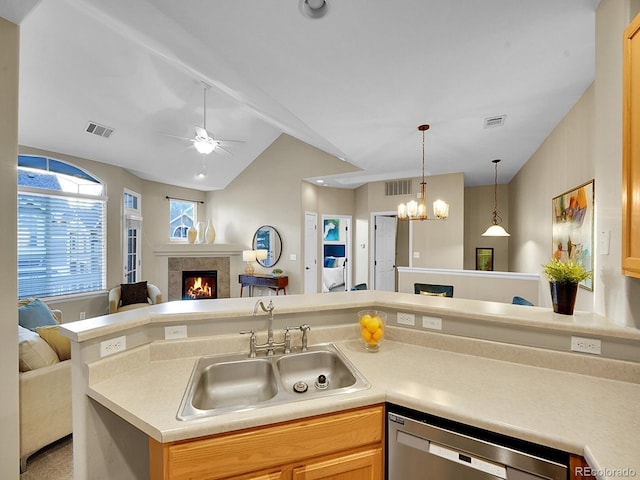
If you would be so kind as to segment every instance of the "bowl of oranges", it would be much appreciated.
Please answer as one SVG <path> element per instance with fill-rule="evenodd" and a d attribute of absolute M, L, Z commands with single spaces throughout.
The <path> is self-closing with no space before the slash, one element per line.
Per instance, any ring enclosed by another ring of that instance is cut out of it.
<path fill-rule="evenodd" d="M 363 310 L 358 312 L 359 322 L 361 337 L 364 341 L 365 347 L 368 351 L 374 352 L 379 350 L 380 344 L 384 336 L 384 332 L 386 321 L 386 313 L 378 310 Z"/>

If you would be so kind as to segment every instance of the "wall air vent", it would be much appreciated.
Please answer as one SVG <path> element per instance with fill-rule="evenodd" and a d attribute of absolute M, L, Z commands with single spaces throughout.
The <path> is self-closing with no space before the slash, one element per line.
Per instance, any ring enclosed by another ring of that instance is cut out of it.
<path fill-rule="evenodd" d="M 114 129 L 112 128 L 100 125 L 94 122 L 90 122 L 87 126 L 85 131 L 88 133 L 103 137 L 108 139 L 114 133 Z"/>
<path fill-rule="evenodd" d="M 385 182 L 385 195 L 388 196 L 404 195 L 412 193 L 412 179 L 404 179 L 402 180 L 397 180 L 389 181 Z"/>
<path fill-rule="evenodd" d="M 486 117 L 484 120 L 484 128 L 491 128 L 500 127 L 504 125 L 506 119 L 506 115 L 502 115 L 498 116 Z"/>

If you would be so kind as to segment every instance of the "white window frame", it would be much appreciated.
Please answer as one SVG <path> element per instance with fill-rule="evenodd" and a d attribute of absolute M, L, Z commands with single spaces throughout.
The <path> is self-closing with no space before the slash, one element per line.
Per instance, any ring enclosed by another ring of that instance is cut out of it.
<path fill-rule="evenodd" d="M 46 184 L 18 185 L 18 285 L 20 298 L 35 296 L 46 298 L 60 298 L 106 292 L 106 243 L 107 235 L 106 214 L 106 185 L 94 175 L 69 162 L 37 155 L 20 155 L 18 161 L 19 175 L 48 175 L 55 178 L 60 188 L 49 188 Z M 98 214 L 87 215 L 81 211 L 97 203 L 102 204 Z M 35 254 L 39 259 L 39 274 L 34 275 L 31 256 Z M 21 160 L 31 157 L 43 166 L 31 166 L 28 160 L 21 165 Z M 76 214 L 69 209 L 72 204 L 83 205 Z M 68 165 L 71 169 L 52 167 L 52 163 Z M 94 222 L 91 230 L 85 230 L 87 220 Z M 96 237 L 91 233 L 87 236 L 88 232 L 99 232 L 101 237 Z M 34 214 L 29 212 L 30 204 L 35 206 Z M 54 209 L 49 214 L 47 205 Z M 78 176 L 74 176 L 73 171 L 78 172 Z M 41 203 L 37 197 L 43 197 Z M 80 193 L 84 191 L 94 193 Z"/>
<path fill-rule="evenodd" d="M 123 237 L 122 241 L 123 283 L 134 283 L 142 280 L 142 224 L 143 220 L 142 213 L 142 195 L 124 187 L 122 200 L 123 202 L 123 224 L 122 229 Z M 127 197 L 131 197 L 136 199 L 136 206 L 132 207 L 127 205 Z"/>
<path fill-rule="evenodd" d="M 172 202 L 176 202 L 185 203 L 191 204 L 193 208 L 193 217 L 192 219 L 193 227 L 196 227 L 197 223 L 198 223 L 197 218 L 198 211 L 197 207 L 199 202 L 190 200 L 167 197 L 169 201 L 169 241 L 174 242 L 186 243 L 188 240 L 186 230 L 184 236 L 185 237 L 174 237 L 173 232 L 175 229 L 172 224 L 175 219 L 172 216 Z M 183 225 L 181 226 L 187 227 L 187 225 Z"/>

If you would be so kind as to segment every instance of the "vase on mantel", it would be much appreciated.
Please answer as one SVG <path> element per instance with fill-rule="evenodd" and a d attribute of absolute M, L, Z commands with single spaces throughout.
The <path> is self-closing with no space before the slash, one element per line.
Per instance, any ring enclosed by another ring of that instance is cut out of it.
<path fill-rule="evenodd" d="M 216 232 L 213 224 L 212 219 L 209 219 L 205 233 L 205 239 L 207 244 L 214 244 L 215 240 Z"/>
<path fill-rule="evenodd" d="M 196 243 L 200 244 L 205 242 L 205 223 L 203 222 L 197 222 L 197 227 L 196 225 L 197 232 L 197 236 Z"/>
<path fill-rule="evenodd" d="M 197 234 L 197 230 L 192 224 L 187 231 L 187 239 L 189 244 L 193 244 L 196 242 Z"/>

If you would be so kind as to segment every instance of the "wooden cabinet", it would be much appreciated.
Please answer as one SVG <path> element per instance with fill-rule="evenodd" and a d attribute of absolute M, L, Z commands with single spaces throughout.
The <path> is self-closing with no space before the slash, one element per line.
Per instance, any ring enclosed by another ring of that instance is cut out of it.
<path fill-rule="evenodd" d="M 153 439 L 149 439 L 150 463 L 150 480 L 208 479 L 249 480 L 383 480 L 384 408 L 381 404 L 376 406 L 302 419 L 269 426 L 182 441 L 161 444 Z"/>
<path fill-rule="evenodd" d="M 623 59 L 623 130 L 622 197 L 622 271 L 624 275 L 640 278 L 640 15 L 638 15 L 624 32 Z"/>
<path fill-rule="evenodd" d="M 570 467 L 569 480 L 596 480 L 595 476 L 591 475 L 592 471 L 585 459 L 583 457 L 576 455 L 570 455 Z"/>
<path fill-rule="evenodd" d="M 292 480 L 374 480 L 383 478 L 382 469 L 382 448 L 376 448 L 360 452 L 341 456 L 323 461 L 311 462 L 303 466 L 295 468 L 293 471 Z"/>

